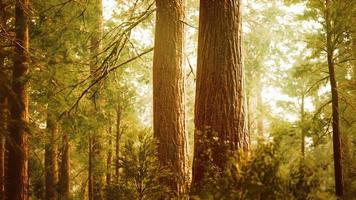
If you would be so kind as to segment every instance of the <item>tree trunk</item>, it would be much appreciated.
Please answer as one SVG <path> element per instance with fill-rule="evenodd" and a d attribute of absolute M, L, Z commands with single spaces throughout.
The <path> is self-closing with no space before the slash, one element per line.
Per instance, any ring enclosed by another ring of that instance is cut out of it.
<path fill-rule="evenodd" d="M 351 61 L 352 71 L 353 71 L 352 76 L 352 80 L 355 81 L 356 81 L 356 30 L 354 26 L 350 26 L 351 28 L 351 47 L 352 53 L 351 55 L 354 60 Z M 353 24 L 356 19 L 356 15 L 353 15 L 348 22 L 349 24 Z"/>
<path fill-rule="evenodd" d="M 91 141 L 91 147 L 89 156 L 91 156 L 90 160 L 91 170 L 89 180 L 92 184 L 89 185 L 90 188 L 89 193 L 89 200 L 99 200 L 103 199 L 103 187 L 105 175 L 105 171 L 104 162 L 101 161 L 104 156 L 102 149 L 102 137 L 104 130 L 102 127 L 98 127 L 92 132 Z M 89 20 L 94 24 L 90 27 L 91 29 L 90 50 L 92 59 L 90 64 L 91 66 L 91 74 L 94 79 L 98 75 L 99 56 L 101 45 L 103 27 L 102 14 L 102 0 L 94 0 L 93 2 L 89 2 L 92 7 L 91 14 Z M 93 108 L 92 112 L 101 115 L 103 114 L 102 104 L 104 100 L 100 96 L 100 86 L 101 85 L 97 84 L 93 91 L 92 102 L 93 100 Z"/>
<path fill-rule="evenodd" d="M 184 71 L 182 66 L 183 54 L 183 38 L 184 24 L 180 21 L 184 19 L 184 9 L 183 0 L 156 0 L 157 11 L 156 14 L 155 45 L 153 63 L 153 119 L 154 135 L 158 143 L 158 158 L 161 166 L 168 167 L 174 173 L 175 177 L 161 181 L 178 194 L 183 192 L 185 187 L 186 171 L 185 155 L 186 151 L 185 139 L 184 89 Z"/>
<path fill-rule="evenodd" d="M 69 173 L 70 167 L 69 157 L 70 151 L 70 146 L 67 134 L 64 134 L 63 136 L 62 143 L 63 141 L 62 148 L 60 172 L 59 189 L 60 195 L 60 199 L 63 200 L 69 200 L 70 198 L 70 190 L 69 181 L 70 177 Z"/>
<path fill-rule="evenodd" d="M 111 136 L 112 130 L 111 125 L 110 125 L 108 133 L 109 133 L 108 144 L 109 148 L 108 146 L 107 160 L 106 165 L 107 165 L 106 174 L 106 185 L 110 186 L 112 181 L 112 175 L 111 171 L 112 165 L 112 140 Z"/>
<path fill-rule="evenodd" d="M 122 134 L 120 130 L 121 116 L 121 108 L 119 104 L 117 107 L 117 113 L 116 126 L 116 130 L 115 153 L 115 183 L 118 184 L 119 182 L 119 168 L 120 170 L 119 164 L 120 156 L 119 158 L 120 150 L 120 142 L 121 136 Z"/>
<path fill-rule="evenodd" d="M 243 85 L 243 72 L 241 46 L 241 0 L 233 1 L 224 0 L 216 1 L 208 1 L 200 0 L 200 6 L 198 52 L 197 77 L 197 81 L 195 105 L 195 144 L 193 166 L 193 178 L 192 183 L 193 187 L 200 188 L 209 174 L 209 165 L 212 165 L 224 172 L 229 158 L 236 150 L 241 149 L 247 151 L 249 148 L 249 137 L 246 129 L 245 96 Z M 207 154 L 211 152 L 211 159 Z"/>
<path fill-rule="evenodd" d="M 15 98 L 11 99 L 10 104 L 11 122 L 10 127 L 9 144 L 8 165 L 6 184 L 6 198 L 13 200 L 27 200 L 28 198 L 28 153 L 28 128 L 27 128 L 29 120 L 28 113 L 27 74 L 28 76 L 29 62 L 29 37 L 28 24 L 29 4 L 29 0 L 16 0 L 15 11 L 15 30 L 16 34 L 15 41 L 15 54 L 13 58 L 13 78 L 12 88 Z"/>
<path fill-rule="evenodd" d="M 300 112 L 301 116 L 301 151 L 303 158 L 305 155 L 305 134 L 306 136 L 305 129 L 305 111 L 304 107 L 305 101 L 305 97 L 303 93 L 301 100 L 301 114 Z"/>
<path fill-rule="evenodd" d="M 48 113 L 47 120 L 47 129 L 48 133 L 47 142 L 45 146 L 45 199 L 48 200 L 56 200 L 58 197 L 57 191 L 58 177 L 58 166 L 57 159 L 58 149 L 57 145 L 58 135 L 58 124 L 57 120 L 53 114 Z"/>
<path fill-rule="evenodd" d="M 4 200 L 5 199 L 5 195 L 4 190 L 5 186 L 5 137 L 7 134 L 8 112 L 7 107 L 8 109 L 7 99 L 4 92 L 0 88 L 0 200 Z M 0 65 L 0 69 L 2 70 L 1 67 Z"/>
<path fill-rule="evenodd" d="M 258 110 L 257 122 L 257 132 L 259 136 L 263 136 L 264 130 L 264 122 L 263 124 L 264 119 L 263 102 L 262 95 L 262 91 L 261 72 L 258 72 L 258 76 L 256 81 L 257 81 L 256 100 L 256 106 Z"/>
<path fill-rule="evenodd" d="M 0 49 L 0 79 L 2 80 L 0 83 L 0 200 L 4 200 L 5 198 L 5 190 L 4 192 L 5 184 L 5 140 L 7 134 L 8 136 L 8 106 L 7 95 L 8 93 L 5 87 L 5 85 L 7 82 L 8 78 L 4 68 L 4 62 L 5 56 L 2 51 L 2 49 Z M 4 7 L 3 9 L 2 1 L 0 1 L 0 11 L 4 13 Z M 3 21 L 1 21 L 1 25 L 4 25 Z M 3 16 L 0 15 L 1 20 Z M 0 31 L 1 35 L 2 31 Z"/>
<path fill-rule="evenodd" d="M 332 99 L 332 117 L 333 139 L 334 165 L 335 187 L 336 195 L 340 197 L 343 196 L 343 187 L 344 189 L 343 183 L 342 164 L 341 145 L 339 123 L 339 112 L 337 83 L 335 78 L 334 57 L 334 53 L 335 49 L 333 45 L 332 37 L 332 32 L 330 10 L 330 4 L 329 0 L 326 0 L 325 20 L 326 22 L 326 33 L 327 55 L 327 60 L 329 72 L 329 76 L 331 89 Z"/>
<path fill-rule="evenodd" d="M 89 145 L 88 151 L 88 155 L 89 161 L 88 159 L 89 164 L 88 169 L 88 198 L 89 200 L 93 200 L 93 172 L 91 171 L 93 171 L 92 167 L 93 169 L 92 158 L 92 138 L 90 135 L 88 141 Z"/>

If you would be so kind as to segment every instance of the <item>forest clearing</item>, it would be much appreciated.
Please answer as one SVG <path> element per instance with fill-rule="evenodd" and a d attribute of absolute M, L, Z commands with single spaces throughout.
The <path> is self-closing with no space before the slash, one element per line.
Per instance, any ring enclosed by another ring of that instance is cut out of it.
<path fill-rule="evenodd" d="M 356 0 L 0 0 L 0 200 L 161 200 L 165 199 L 214 200 L 356 200 Z"/>

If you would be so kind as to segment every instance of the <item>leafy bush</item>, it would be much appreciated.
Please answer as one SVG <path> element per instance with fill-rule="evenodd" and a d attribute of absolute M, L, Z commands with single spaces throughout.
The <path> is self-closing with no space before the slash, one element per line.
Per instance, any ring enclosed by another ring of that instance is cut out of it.
<path fill-rule="evenodd" d="M 301 158 L 287 167 L 282 161 L 285 159 L 280 151 L 278 143 L 270 142 L 272 143 L 260 144 L 256 149 L 251 151 L 250 154 L 240 152 L 230 160 L 229 167 L 222 172 L 216 173 L 205 180 L 203 189 L 198 194 L 193 187 L 193 199 L 197 199 L 246 200 L 282 200 L 289 199 L 287 200 L 326 199 L 334 199 L 334 195 L 322 189 L 325 188 L 322 175 L 319 171 L 324 169 L 319 168 L 312 162 L 307 162 Z"/>
<path fill-rule="evenodd" d="M 159 184 L 159 180 L 165 177 L 169 177 L 170 173 L 165 169 L 159 167 L 157 159 L 155 143 L 150 134 L 140 134 L 136 140 L 130 139 L 126 142 L 120 160 L 120 166 L 121 170 L 119 183 L 110 185 L 106 189 L 106 193 L 107 199 L 137 199 L 141 200 L 156 199 L 162 195 L 167 196 L 171 195 L 168 188 Z"/>
<path fill-rule="evenodd" d="M 293 158 L 285 158 L 285 154 L 282 152 L 278 142 L 272 142 L 260 143 L 256 149 L 252 150 L 248 153 L 244 152 L 239 152 L 235 155 L 230 157 L 225 155 L 223 159 L 226 163 L 226 167 L 215 166 L 213 159 L 218 155 L 216 149 L 227 148 L 226 143 L 216 142 L 210 145 L 204 140 L 203 142 L 210 148 L 200 157 L 206 159 L 206 164 L 205 169 L 208 176 L 199 187 L 191 187 L 190 199 L 197 199 L 207 200 L 211 199 L 228 200 L 304 200 L 333 199 L 332 190 L 327 190 L 330 186 L 325 186 L 326 182 L 322 180 L 326 172 L 313 159 L 308 157 L 302 158 L 298 155 Z M 106 188 L 106 195 L 107 199 L 137 199 L 142 200 L 159 199 L 163 196 L 167 199 L 171 199 L 178 198 L 161 182 L 169 177 L 173 177 L 173 174 L 166 169 L 159 167 L 156 154 L 155 142 L 149 134 L 140 134 L 136 140 L 130 139 L 126 142 L 120 161 L 120 181 L 116 184 L 112 184 Z M 223 146 L 216 146 L 219 144 Z M 287 160 L 292 162 L 285 162 Z"/>

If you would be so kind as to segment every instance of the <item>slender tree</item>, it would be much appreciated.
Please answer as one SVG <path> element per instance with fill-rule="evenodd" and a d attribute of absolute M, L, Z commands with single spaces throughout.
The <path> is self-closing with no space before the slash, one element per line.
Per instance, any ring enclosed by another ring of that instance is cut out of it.
<path fill-rule="evenodd" d="M 306 131 L 304 127 L 305 125 L 304 126 L 305 120 L 305 96 L 303 93 L 301 96 L 300 116 L 301 126 L 302 126 L 301 129 L 301 151 L 303 158 L 305 155 L 305 141 Z"/>
<path fill-rule="evenodd" d="M 108 131 L 108 150 L 107 154 L 106 169 L 106 185 L 109 186 L 111 185 L 112 179 L 112 148 L 112 140 L 111 136 L 112 132 L 112 129 L 111 124 Z"/>
<path fill-rule="evenodd" d="M 49 113 L 48 112 L 47 121 L 47 129 L 48 135 L 45 147 L 45 198 L 48 200 L 56 200 L 58 197 L 56 188 L 58 183 L 58 166 L 57 159 L 58 149 L 57 145 L 58 135 L 58 123 L 56 118 L 53 114 Z"/>
<path fill-rule="evenodd" d="M 249 138 L 246 129 L 245 110 L 243 81 L 243 72 L 241 48 L 241 0 L 230 1 L 226 0 L 216 1 L 211 1 L 201 0 L 200 5 L 198 51 L 197 80 L 195 106 L 195 134 L 194 138 L 195 142 L 192 185 L 196 188 L 200 188 L 209 174 L 208 167 L 212 165 L 222 170 L 226 168 L 228 157 L 233 155 L 234 152 L 239 149 L 248 150 L 249 146 Z M 211 152 L 211 158 L 206 156 L 208 152 Z"/>
<path fill-rule="evenodd" d="M 89 175 L 89 191 L 88 195 L 90 200 L 98 200 L 103 199 L 103 188 L 105 173 L 105 169 L 103 169 L 103 163 L 101 162 L 103 157 L 102 146 L 102 135 L 104 132 L 101 127 L 97 127 L 93 132 L 90 137 L 89 162 L 90 160 L 89 167 L 90 172 Z M 96 0 L 89 3 L 90 9 L 91 14 L 88 21 L 90 24 L 91 37 L 90 40 L 90 51 L 91 57 L 90 68 L 92 77 L 94 78 L 98 75 L 99 55 L 101 47 L 102 34 L 103 30 L 103 11 L 102 0 Z M 99 113 L 100 117 L 103 113 L 102 102 L 102 98 L 100 95 L 100 85 L 97 85 L 93 90 L 92 100 L 93 106 L 92 112 Z"/>
<path fill-rule="evenodd" d="M 5 196 L 4 190 L 5 178 L 5 139 L 7 134 L 8 120 L 8 105 L 6 91 L 3 87 L 3 85 L 1 85 L 0 88 L 0 200 L 3 200 Z M 8 79 L 7 78 L 5 73 L 0 73 L 0 78 L 4 80 Z M 1 63 L 1 59 L 0 62 L 0 70 L 3 70 Z M 4 83 L 0 83 L 0 84 L 3 84 Z"/>
<path fill-rule="evenodd" d="M 70 186 L 69 182 L 70 178 L 69 174 L 70 166 L 69 157 L 70 159 L 69 153 L 70 155 L 70 146 L 68 136 L 67 134 L 63 134 L 62 141 L 61 160 L 60 165 L 59 184 L 59 199 L 64 200 L 69 200 L 70 198 Z"/>
<path fill-rule="evenodd" d="M 330 0 L 325 0 L 325 13 L 326 43 L 327 59 L 327 63 L 329 71 L 329 77 L 331 89 L 332 99 L 332 117 L 333 139 L 334 163 L 335 184 L 336 196 L 342 196 L 344 188 L 343 184 L 342 163 L 342 157 L 340 133 L 339 120 L 339 101 L 337 85 L 335 70 L 334 56 L 335 50 L 334 42 L 335 42 L 334 32 L 335 27 L 332 27 L 331 9 L 332 7 Z"/>
<path fill-rule="evenodd" d="M 88 198 L 89 200 L 93 200 L 94 199 L 93 194 L 94 196 L 93 175 L 93 156 L 92 149 L 93 144 L 92 140 L 92 136 L 89 136 L 88 141 L 88 164 L 89 162 L 88 171 Z"/>
<path fill-rule="evenodd" d="M 121 130 L 121 108 L 120 104 L 117 105 L 116 114 L 116 129 L 115 146 L 115 183 L 118 184 L 119 180 L 119 169 L 120 169 L 119 165 L 120 157 L 120 142 L 122 133 Z"/>
<path fill-rule="evenodd" d="M 8 199 L 19 200 L 28 200 L 28 193 L 28 130 L 27 126 L 29 121 L 28 112 L 28 103 L 27 84 L 29 65 L 29 31 L 28 27 L 29 11 L 29 0 L 15 0 L 15 34 L 16 32 L 15 41 L 15 50 L 13 58 L 13 62 L 12 89 L 15 96 L 11 99 L 10 103 L 11 123 L 9 129 L 10 134 L 9 138 L 8 161 L 8 166 L 6 184 L 6 196 Z"/>
<path fill-rule="evenodd" d="M 156 0 L 157 11 L 156 14 L 155 40 L 153 64 L 153 119 L 154 135 L 158 143 L 158 158 L 161 166 L 168 167 L 176 176 L 171 180 L 164 180 L 165 184 L 169 186 L 177 193 L 181 193 L 184 189 L 186 173 L 185 152 L 185 134 L 184 130 L 185 126 L 184 117 L 184 74 L 182 66 L 183 54 L 182 55 L 183 45 L 183 33 L 184 25 L 182 21 L 184 17 L 184 9 L 183 0 Z"/>
<path fill-rule="evenodd" d="M 0 85 L 0 200 L 3 200 L 5 195 L 4 191 L 5 177 L 5 141 L 5 136 L 7 135 L 8 119 L 8 105 L 7 96 L 8 92 L 6 88 L 6 87 L 8 83 L 8 76 L 6 72 L 5 71 L 5 58 L 7 57 L 5 52 L 3 48 L 1 46 L 0 49 L 0 80 L 1 78 Z M 6 18 L 5 11 L 6 13 L 4 1 L 0 0 L 0 25 L 4 28 L 0 30 L 0 36 L 4 35 L 4 31 L 6 26 Z M 4 38 L 0 38 L 3 42 L 5 40 Z"/>

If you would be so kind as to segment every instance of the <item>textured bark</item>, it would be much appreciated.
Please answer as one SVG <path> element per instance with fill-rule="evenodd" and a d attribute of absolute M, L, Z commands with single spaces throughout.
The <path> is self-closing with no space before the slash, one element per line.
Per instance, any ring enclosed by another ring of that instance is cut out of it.
<path fill-rule="evenodd" d="M 28 112 L 28 104 L 27 83 L 26 76 L 28 75 L 29 63 L 29 58 L 28 54 L 29 46 L 28 22 L 29 4 L 29 0 L 16 0 L 15 13 L 15 29 L 16 35 L 15 50 L 15 54 L 13 58 L 13 79 L 12 88 L 15 98 L 10 101 L 11 122 L 10 126 L 8 164 L 6 184 L 6 195 L 7 199 L 16 200 L 28 200 L 28 133 L 27 126 L 29 121 Z"/>
<path fill-rule="evenodd" d="M 197 80 L 195 106 L 195 144 L 193 166 L 193 178 L 192 183 L 193 187 L 200 188 L 208 174 L 208 166 L 212 164 L 222 170 L 226 167 L 228 157 L 238 149 L 248 150 L 249 146 L 249 137 L 247 131 L 244 97 L 242 56 L 241 51 L 241 3 L 239 0 L 233 1 L 226 0 L 214 1 L 200 0 L 200 6 L 197 75 Z M 204 155 L 211 151 L 211 160 Z"/>
<path fill-rule="evenodd" d="M 185 134 L 184 130 L 185 126 L 184 115 L 184 71 L 182 67 L 183 33 L 184 26 L 181 21 L 184 17 L 184 9 L 183 0 L 156 0 L 156 4 L 157 8 L 156 15 L 155 42 L 153 64 L 153 119 L 154 135 L 158 143 L 158 158 L 161 166 L 167 167 L 176 175 L 170 180 L 162 180 L 162 183 L 165 184 L 178 194 L 184 191 L 186 175 L 185 150 Z"/>
<path fill-rule="evenodd" d="M 65 134 L 63 135 L 62 144 L 62 150 L 61 159 L 60 172 L 59 187 L 60 199 L 63 200 L 69 200 L 70 198 L 70 182 L 69 184 L 70 178 L 69 172 L 70 170 L 70 161 L 69 163 L 70 155 L 70 147 L 69 140 L 67 134 Z"/>
<path fill-rule="evenodd" d="M 45 146 L 45 199 L 48 200 L 56 200 L 58 197 L 57 191 L 58 177 L 58 165 L 57 160 L 58 148 L 57 144 L 58 136 L 58 124 L 57 119 L 53 115 L 49 113 L 47 117 L 47 129 L 48 135 L 47 142 Z"/>
<path fill-rule="evenodd" d="M 334 166 L 335 186 L 336 195 L 340 197 L 343 196 L 344 185 L 343 184 L 342 161 L 341 141 L 340 137 L 339 118 L 339 109 L 337 84 L 335 76 L 335 72 L 334 55 L 335 48 L 332 43 L 333 43 L 333 35 L 331 19 L 330 3 L 329 0 L 325 1 L 326 8 L 325 12 L 326 30 L 327 59 L 329 74 L 332 98 L 332 117 L 333 139 Z"/>

